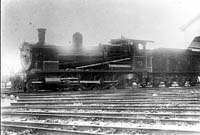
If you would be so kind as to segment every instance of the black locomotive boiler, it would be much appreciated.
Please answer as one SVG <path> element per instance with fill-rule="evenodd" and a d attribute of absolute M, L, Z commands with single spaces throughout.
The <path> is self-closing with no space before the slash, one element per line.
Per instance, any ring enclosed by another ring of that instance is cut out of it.
<path fill-rule="evenodd" d="M 143 87 L 151 85 L 158 86 L 161 82 L 170 85 L 175 81 L 180 85 L 184 85 L 188 80 L 191 85 L 197 84 L 197 78 L 200 72 L 199 52 L 194 52 L 188 49 L 182 50 L 159 49 L 153 50 L 146 50 L 146 44 L 153 41 L 144 40 L 126 39 L 124 38 L 111 40 L 109 44 L 101 44 L 97 46 L 87 46 L 83 45 L 83 36 L 78 32 L 73 35 L 73 42 L 71 46 L 56 46 L 45 43 L 45 35 L 46 29 L 38 29 L 38 37 L 39 39 L 37 43 L 33 44 L 25 42 L 20 46 L 20 57 L 24 72 L 23 90 L 30 91 L 40 89 L 50 89 L 54 88 L 59 90 L 66 89 L 104 89 L 116 87 L 121 88 L 129 87 L 134 82 Z M 140 44 L 143 48 L 139 48 Z"/>

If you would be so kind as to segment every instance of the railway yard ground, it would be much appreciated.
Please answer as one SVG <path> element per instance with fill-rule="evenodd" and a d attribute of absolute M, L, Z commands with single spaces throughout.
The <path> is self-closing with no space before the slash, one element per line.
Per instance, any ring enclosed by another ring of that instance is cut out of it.
<path fill-rule="evenodd" d="M 86 91 L 74 91 L 52 92 L 47 92 L 27 93 L 17 92 L 13 93 L 3 92 L 1 94 L 1 135 L 61 135 L 59 134 L 68 135 L 104 135 L 108 134 L 117 135 L 200 135 L 200 86 L 195 87 L 173 88 L 152 88 L 130 89 Z"/>

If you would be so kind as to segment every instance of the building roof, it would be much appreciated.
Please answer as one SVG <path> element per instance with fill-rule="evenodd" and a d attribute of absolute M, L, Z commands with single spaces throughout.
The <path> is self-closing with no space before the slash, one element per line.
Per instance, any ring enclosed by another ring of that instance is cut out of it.
<path fill-rule="evenodd" d="M 110 43 L 114 44 L 118 44 L 123 43 L 132 42 L 138 44 L 144 44 L 148 42 L 152 42 L 152 43 L 155 41 L 145 40 L 141 40 L 131 39 L 123 38 L 119 38 L 117 39 L 111 39 Z"/>
<path fill-rule="evenodd" d="M 198 37 L 195 37 L 188 48 L 188 49 L 193 50 L 200 51 L 200 36 L 196 36 Z"/>

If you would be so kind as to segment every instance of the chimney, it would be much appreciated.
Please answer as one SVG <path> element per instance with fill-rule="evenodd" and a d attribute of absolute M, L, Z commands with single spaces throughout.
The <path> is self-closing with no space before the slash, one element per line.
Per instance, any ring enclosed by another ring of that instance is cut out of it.
<path fill-rule="evenodd" d="M 40 44 L 44 44 L 45 42 L 45 35 L 46 29 L 44 28 L 39 28 L 37 29 L 38 31 L 38 43 Z"/>

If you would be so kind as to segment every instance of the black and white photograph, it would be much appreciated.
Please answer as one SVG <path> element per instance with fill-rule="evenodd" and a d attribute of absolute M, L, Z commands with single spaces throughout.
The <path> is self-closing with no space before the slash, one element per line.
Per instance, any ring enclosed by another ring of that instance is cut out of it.
<path fill-rule="evenodd" d="M 200 0 L 195 0 L 1 0 L 1 135 L 200 135 Z"/>

